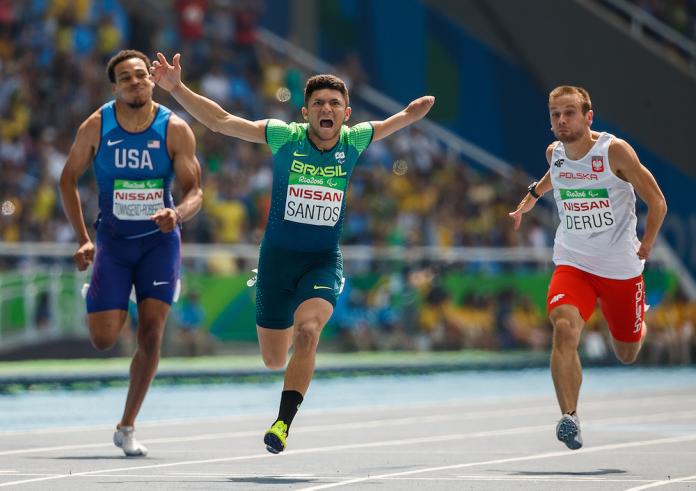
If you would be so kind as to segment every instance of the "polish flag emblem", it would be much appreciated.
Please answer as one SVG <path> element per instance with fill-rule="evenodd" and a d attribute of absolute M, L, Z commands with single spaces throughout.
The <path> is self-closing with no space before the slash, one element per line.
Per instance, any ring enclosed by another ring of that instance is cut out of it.
<path fill-rule="evenodd" d="M 603 156 L 592 156 L 592 170 L 595 172 L 602 172 L 604 171 L 604 167 Z"/>

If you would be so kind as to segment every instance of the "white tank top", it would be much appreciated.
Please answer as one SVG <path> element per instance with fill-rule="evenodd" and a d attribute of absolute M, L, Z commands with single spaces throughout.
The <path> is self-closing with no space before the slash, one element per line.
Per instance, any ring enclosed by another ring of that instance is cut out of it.
<path fill-rule="evenodd" d="M 553 260 L 556 265 L 569 265 L 602 277 L 616 279 L 627 279 L 641 275 L 644 263 L 635 255 L 640 245 L 636 232 L 635 196 L 633 186 L 615 175 L 609 165 L 608 148 L 615 136 L 608 133 L 601 133 L 598 139 L 586 155 L 577 161 L 567 158 L 563 143 L 557 142 L 553 150 L 550 167 L 550 175 L 560 220 L 555 238 Z"/>

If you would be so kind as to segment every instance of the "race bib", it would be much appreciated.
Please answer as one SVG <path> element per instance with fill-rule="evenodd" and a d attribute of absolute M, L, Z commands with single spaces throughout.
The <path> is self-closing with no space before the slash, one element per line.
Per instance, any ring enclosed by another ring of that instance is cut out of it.
<path fill-rule="evenodd" d="M 164 192 L 163 179 L 139 180 L 123 180 L 117 179 L 114 181 L 113 202 L 113 215 L 117 218 L 121 220 L 137 221 L 146 220 L 157 211 L 164 208 Z"/>
<path fill-rule="evenodd" d="M 346 178 L 335 177 L 315 176 L 291 172 L 289 176 L 284 218 L 289 221 L 322 226 L 335 226 L 339 221 L 347 180 Z"/>
<path fill-rule="evenodd" d="M 615 217 L 607 189 L 559 189 L 561 201 L 565 216 L 564 227 L 567 232 L 580 235 L 588 235 L 610 229 L 615 225 Z"/>

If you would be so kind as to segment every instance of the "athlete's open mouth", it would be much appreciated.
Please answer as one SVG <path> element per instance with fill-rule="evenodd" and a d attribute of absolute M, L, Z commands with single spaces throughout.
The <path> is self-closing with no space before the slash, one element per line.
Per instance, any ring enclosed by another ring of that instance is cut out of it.
<path fill-rule="evenodd" d="M 329 119 L 321 119 L 320 122 L 320 127 L 325 128 L 332 128 L 333 126 L 333 121 Z"/>

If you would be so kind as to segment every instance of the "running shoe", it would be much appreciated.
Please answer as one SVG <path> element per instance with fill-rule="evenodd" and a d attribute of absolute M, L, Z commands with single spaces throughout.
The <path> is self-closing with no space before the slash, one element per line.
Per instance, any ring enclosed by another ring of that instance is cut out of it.
<path fill-rule="evenodd" d="M 123 450 L 126 456 L 146 456 L 148 452 L 147 448 L 136 440 L 134 436 L 134 427 L 130 426 L 121 426 L 116 429 L 113 437 L 113 441 L 115 445 Z"/>
<path fill-rule="evenodd" d="M 574 450 L 580 449 L 583 444 L 580 427 L 579 419 L 577 415 L 564 414 L 562 418 L 559 421 L 556 428 L 556 435 L 559 441 L 565 443 L 568 448 Z"/>
<path fill-rule="evenodd" d="M 278 454 L 284 450 L 286 446 L 286 442 L 288 427 L 283 421 L 279 420 L 274 423 L 270 429 L 268 429 L 264 436 L 264 442 L 268 451 L 274 454 Z"/>

